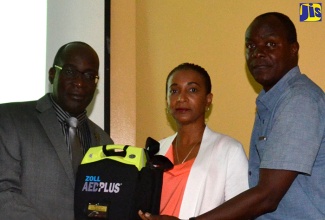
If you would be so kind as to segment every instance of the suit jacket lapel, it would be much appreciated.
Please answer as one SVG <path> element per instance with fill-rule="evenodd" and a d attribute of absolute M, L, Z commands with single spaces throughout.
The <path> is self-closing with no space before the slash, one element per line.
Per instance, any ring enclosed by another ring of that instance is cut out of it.
<path fill-rule="evenodd" d="M 88 119 L 88 123 L 91 136 L 91 147 L 100 145 L 99 143 L 101 142 L 100 137 L 100 136 L 93 127 L 93 125 Z"/>
<path fill-rule="evenodd" d="M 63 135 L 61 126 L 57 119 L 55 111 L 52 106 L 52 104 L 48 95 L 43 96 L 38 102 L 36 107 L 39 112 L 40 110 L 39 120 L 42 125 L 56 152 L 58 157 L 61 162 L 68 177 L 68 178 L 73 186 L 74 187 L 75 182 L 75 178 L 73 172 L 71 160 L 68 151 L 64 136 Z"/>

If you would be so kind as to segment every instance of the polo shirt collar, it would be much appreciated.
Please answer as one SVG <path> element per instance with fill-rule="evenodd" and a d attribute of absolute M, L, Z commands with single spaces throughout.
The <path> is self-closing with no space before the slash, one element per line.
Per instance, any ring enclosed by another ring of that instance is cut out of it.
<path fill-rule="evenodd" d="M 279 98 L 285 91 L 288 86 L 290 80 L 295 77 L 301 74 L 300 70 L 298 66 L 295 66 L 297 67 L 292 68 L 289 72 L 282 77 L 278 83 L 277 83 L 267 92 L 263 89 L 258 96 L 256 100 L 256 105 L 258 106 L 262 105 L 266 107 L 267 109 L 271 109 L 275 105 Z"/>

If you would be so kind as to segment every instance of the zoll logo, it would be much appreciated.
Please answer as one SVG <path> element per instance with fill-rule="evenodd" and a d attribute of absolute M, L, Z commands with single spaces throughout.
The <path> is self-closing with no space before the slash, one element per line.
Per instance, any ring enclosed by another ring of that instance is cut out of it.
<path fill-rule="evenodd" d="M 122 187 L 122 183 L 105 182 L 101 180 L 100 176 L 86 176 L 85 178 L 85 182 L 83 186 L 82 191 L 89 192 L 95 192 L 114 193 L 118 193 L 120 190 L 121 185 Z"/>

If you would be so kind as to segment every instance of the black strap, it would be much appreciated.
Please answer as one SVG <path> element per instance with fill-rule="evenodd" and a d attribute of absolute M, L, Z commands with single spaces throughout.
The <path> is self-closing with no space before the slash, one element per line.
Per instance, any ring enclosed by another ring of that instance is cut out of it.
<path fill-rule="evenodd" d="M 105 146 L 104 144 L 102 150 L 103 152 L 107 157 L 112 156 L 118 156 L 125 157 L 126 155 L 126 151 L 129 146 L 130 145 L 125 145 L 122 151 L 119 149 L 111 149 L 107 150 L 106 148 L 106 144 Z"/>

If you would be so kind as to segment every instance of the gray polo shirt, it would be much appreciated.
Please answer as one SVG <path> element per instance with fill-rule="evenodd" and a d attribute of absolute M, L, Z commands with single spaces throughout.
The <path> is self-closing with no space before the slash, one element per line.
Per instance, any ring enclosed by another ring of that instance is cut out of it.
<path fill-rule="evenodd" d="M 290 188 L 280 203 L 276 211 L 259 217 L 258 219 L 300 219 L 304 220 L 321 219 L 325 219 L 325 141 L 324 137 L 325 125 L 325 99 L 324 92 L 306 76 L 300 73 L 299 67 L 296 67 L 291 70 L 270 90 L 266 94 L 264 90 L 259 94 L 256 101 L 257 111 L 251 141 L 250 149 L 249 172 L 249 181 L 250 187 L 256 186 L 259 178 L 259 168 L 263 168 L 289 170 L 300 172 Z"/>

